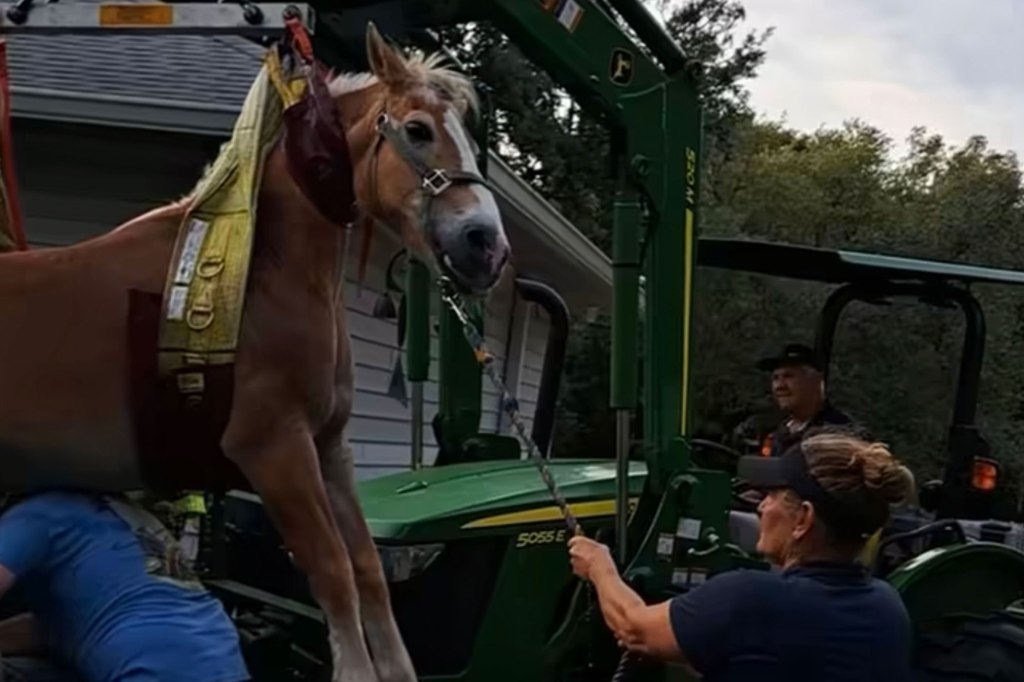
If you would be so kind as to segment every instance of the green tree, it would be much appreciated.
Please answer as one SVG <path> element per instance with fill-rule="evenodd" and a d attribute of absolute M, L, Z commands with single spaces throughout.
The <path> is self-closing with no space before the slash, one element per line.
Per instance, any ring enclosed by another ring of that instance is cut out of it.
<path fill-rule="evenodd" d="M 1020 171 L 1015 155 L 994 152 L 980 136 L 955 149 L 922 129 L 911 130 L 908 155 L 897 159 L 886 136 L 861 121 L 808 134 L 789 130 L 777 123 L 746 121 L 736 127 L 737 154 L 719 170 L 720 186 L 706 209 L 705 233 L 1006 266 L 1022 262 L 1018 239 L 1024 214 Z M 909 301 L 881 307 L 858 303 L 849 308 L 840 325 L 830 385 L 832 397 L 863 420 L 925 479 L 941 473 L 963 338 L 963 322 L 960 313 Z M 751 368 L 757 355 L 788 341 L 812 341 L 816 314 L 831 288 L 732 273 L 700 271 L 698 278 L 696 373 L 698 423 L 718 426 L 731 411 L 763 408 L 768 379 Z M 978 415 L 981 430 L 1009 468 L 1004 481 L 1013 482 L 1021 468 L 1022 424 L 1020 362 L 1024 304 L 1024 289 L 979 285 L 974 289 L 986 312 L 988 331 Z"/>
<path fill-rule="evenodd" d="M 892 140 L 868 122 L 856 120 L 811 132 L 794 131 L 780 122 L 758 120 L 750 110 L 745 85 L 764 61 L 770 30 L 744 32 L 745 11 L 736 0 L 695 0 L 684 3 L 656 0 L 650 4 L 666 18 L 665 25 L 687 54 L 699 62 L 699 92 L 705 112 L 702 233 L 1014 267 L 1024 261 L 1019 235 L 1024 227 L 1024 198 L 1017 156 L 993 150 L 982 135 L 956 146 L 920 127 L 909 131 L 906 154 L 897 158 Z M 840 322 L 829 392 L 926 478 L 941 474 L 963 336 L 960 313 L 909 300 L 884 306 L 854 303 Z M 496 144 L 503 158 L 607 253 L 610 246 L 607 207 L 613 188 L 606 172 L 607 135 L 540 70 L 491 27 L 478 26 L 467 32 L 445 36 L 468 66 L 494 89 Z M 818 312 L 831 288 L 795 281 L 701 269 L 696 279 L 694 394 L 699 432 L 728 439 L 746 414 L 771 414 L 767 378 L 754 369 L 755 359 L 787 341 L 812 341 Z M 1024 372 L 1024 291 L 981 285 L 974 289 L 986 311 L 988 330 L 977 422 L 1014 481 L 1024 469 Z M 595 321 L 576 320 L 564 377 L 554 452 L 559 455 L 611 456 L 613 421 L 607 411 L 609 319 L 602 315 Z"/>

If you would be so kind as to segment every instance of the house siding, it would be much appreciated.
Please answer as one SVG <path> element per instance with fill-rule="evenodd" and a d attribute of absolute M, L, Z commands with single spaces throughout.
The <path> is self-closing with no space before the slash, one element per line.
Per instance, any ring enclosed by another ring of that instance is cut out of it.
<path fill-rule="evenodd" d="M 527 416 L 525 420 L 532 429 L 532 416 L 535 411 L 541 385 L 541 379 L 549 328 L 548 320 L 546 314 L 537 307 L 533 305 L 527 335 L 519 388 L 519 402 L 522 409 Z"/>
<path fill-rule="evenodd" d="M 80 241 L 109 230 L 120 223 L 188 192 L 217 149 L 220 141 L 181 134 L 20 121 L 15 131 L 15 155 L 28 237 L 32 246 L 55 246 Z M 361 479 L 408 468 L 410 460 L 411 428 L 410 408 L 388 393 L 396 361 L 405 357 L 398 349 L 396 320 L 377 319 L 371 315 L 384 281 L 384 270 L 396 247 L 379 234 L 363 285 L 355 283 L 354 247 L 344 290 L 355 362 L 356 395 L 349 433 Z M 484 334 L 499 367 L 503 368 L 514 293 L 506 281 L 489 302 Z M 437 410 L 437 334 L 432 336 L 430 381 L 424 385 L 424 461 L 433 463 L 437 449 L 430 423 Z M 498 426 L 499 395 L 485 378 L 481 401 L 481 430 L 494 432 Z M 527 363 L 532 383 L 525 387 L 530 399 L 522 406 L 528 418 L 532 413 L 540 364 L 535 348 L 543 349 L 543 330 L 538 324 Z M 520 302 L 514 309 L 525 312 L 526 306 Z M 411 399 L 411 389 L 406 381 L 406 393 Z"/>

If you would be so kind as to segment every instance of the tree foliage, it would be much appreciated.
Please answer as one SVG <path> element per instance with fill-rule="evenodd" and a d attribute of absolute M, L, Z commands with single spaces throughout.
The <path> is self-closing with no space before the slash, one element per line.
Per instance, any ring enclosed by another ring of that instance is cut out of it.
<path fill-rule="evenodd" d="M 702 233 L 968 262 L 1013 268 L 1023 263 L 1024 198 L 1018 158 L 992 149 L 981 134 L 956 145 L 921 127 L 910 130 L 902 156 L 889 136 L 863 120 L 810 132 L 796 131 L 777 121 L 758 120 L 751 112 L 745 87 L 769 54 L 771 30 L 746 30 L 743 4 L 736 0 L 693 0 L 682 3 L 660 0 L 651 4 L 666 17 L 666 27 L 688 55 L 700 61 L 699 92 L 705 112 Z M 923 477 L 938 475 L 944 457 L 963 338 L 963 317 L 958 311 L 902 299 L 886 305 L 853 304 L 841 320 L 829 385 L 832 399 L 864 421 Z M 444 36 L 461 60 L 493 90 L 497 147 L 507 163 L 553 203 L 602 249 L 611 251 L 606 210 L 613 191 L 606 167 L 607 135 L 547 76 L 493 28 L 482 25 Z M 729 440 L 745 416 L 766 410 L 768 379 L 753 368 L 757 358 L 786 342 L 812 342 L 819 311 L 831 288 L 796 281 L 700 269 L 697 278 L 694 402 L 700 432 Z M 1015 478 L 1024 462 L 1024 410 L 1021 338 L 1024 327 L 1024 290 L 986 285 L 974 290 L 985 309 L 988 335 L 977 419 L 995 454 L 1010 466 L 1009 479 Z M 595 321 L 576 320 L 564 377 L 554 450 L 562 456 L 610 456 L 614 421 L 607 412 L 609 321 L 604 315 Z"/>
<path fill-rule="evenodd" d="M 907 155 L 896 159 L 893 143 L 881 131 L 857 121 L 838 129 L 803 133 L 783 130 L 778 124 L 747 121 L 735 131 L 743 151 L 720 175 L 730 180 L 708 207 L 704 233 L 1010 267 L 1022 263 L 1018 236 L 1024 224 L 1024 206 L 1019 165 L 1013 155 L 993 152 L 981 136 L 956 147 L 920 128 L 910 132 Z M 874 434 L 886 441 L 924 477 L 940 475 L 964 340 L 964 317 L 960 311 L 937 307 L 917 300 L 897 300 L 886 306 L 853 303 L 840 322 L 829 387 L 833 399 L 868 424 Z M 701 287 L 695 321 L 698 423 L 721 433 L 731 425 L 722 416 L 752 410 L 764 405 L 768 379 L 753 370 L 754 359 L 788 341 L 813 342 L 818 313 L 832 287 L 729 272 L 700 270 Z M 986 312 L 987 336 L 978 418 L 994 452 L 1010 464 L 1009 481 L 1024 449 L 1021 425 L 1021 333 L 1024 322 L 1024 290 L 995 285 L 975 285 L 974 292 Z"/>

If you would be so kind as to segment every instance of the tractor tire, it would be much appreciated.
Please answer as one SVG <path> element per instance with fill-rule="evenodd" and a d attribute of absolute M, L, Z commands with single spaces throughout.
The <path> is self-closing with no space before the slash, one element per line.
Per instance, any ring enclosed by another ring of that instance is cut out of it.
<path fill-rule="evenodd" d="M 961 616 L 949 620 L 939 629 L 923 635 L 918 641 L 916 654 L 917 682 L 1024 682 L 1024 614 L 1007 611 L 998 611 L 980 616 Z"/>

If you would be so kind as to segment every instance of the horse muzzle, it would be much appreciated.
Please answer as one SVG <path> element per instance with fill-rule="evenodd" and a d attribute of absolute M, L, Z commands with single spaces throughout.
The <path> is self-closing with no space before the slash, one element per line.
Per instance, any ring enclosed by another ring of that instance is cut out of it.
<path fill-rule="evenodd" d="M 473 294 L 486 293 L 496 284 L 509 257 L 510 247 L 500 225 L 487 221 L 468 219 L 457 225 L 439 240 L 440 249 L 438 258 L 442 267 L 456 282 L 460 287 Z"/>

